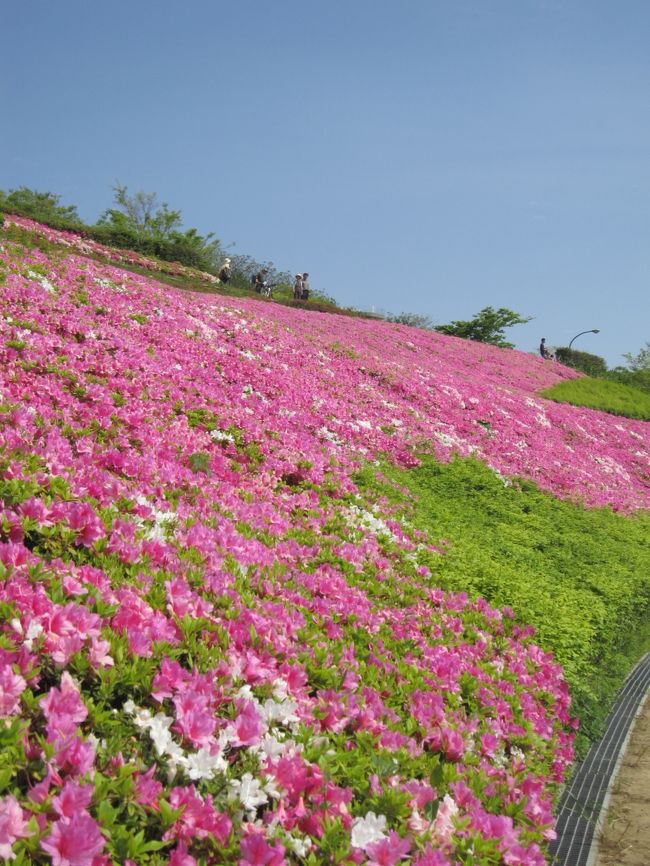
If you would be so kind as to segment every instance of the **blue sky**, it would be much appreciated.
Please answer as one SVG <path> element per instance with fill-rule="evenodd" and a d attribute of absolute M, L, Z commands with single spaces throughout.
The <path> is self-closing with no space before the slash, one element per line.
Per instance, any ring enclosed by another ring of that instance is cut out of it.
<path fill-rule="evenodd" d="M 202 232 L 212 231 L 236 253 L 247 253 L 292 271 L 309 270 L 313 283 L 347 306 L 428 314 L 437 324 L 470 317 L 484 306 L 506 306 L 535 320 L 508 333 L 519 349 L 534 350 L 543 335 L 550 345 L 565 345 L 577 332 L 598 327 L 601 333 L 582 336 L 573 346 L 603 355 L 612 367 L 650 340 L 648 289 L 650 282 L 650 4 L 645 0 L 236 0 L 112 0 L 108 2 L 23 0 L 3 8 L 3 59 L 0 80 L 0 189 L 28 186 L 57 193 L 91 222 L 110 204 L 117 180 L 135 190 L 154 191 Z"/>

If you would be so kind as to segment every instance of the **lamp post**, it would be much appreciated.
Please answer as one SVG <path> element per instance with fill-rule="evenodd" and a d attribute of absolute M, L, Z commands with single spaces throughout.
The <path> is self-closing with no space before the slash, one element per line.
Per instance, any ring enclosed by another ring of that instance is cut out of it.
<path fill-rule="evenodd" d="M 599 333 L 599 329 L 590 329 L 579 333 L 571 339 L 571 340 L 568 347 L 570 349 L 573 342 L 580 336 L 587 333 L 592 333 L 596 334 Z"/>

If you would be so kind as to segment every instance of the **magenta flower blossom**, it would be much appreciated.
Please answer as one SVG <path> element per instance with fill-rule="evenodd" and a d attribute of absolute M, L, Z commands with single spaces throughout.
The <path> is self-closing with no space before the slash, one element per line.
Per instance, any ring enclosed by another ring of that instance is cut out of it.
<path fill-rule="evenodd" d="M 388 835 L 388 837 L 372 843 L 367 847 L 368 861 L 368 866 L 393 866 L 408 855 L 411 846 L 408 840 L 400 838 L 398 834 L 391 830 Z"/>
<path fill-rule="evenodd" d="M 28 822 L 24 818 L 23 812 L 17 800 L 13 796 L 9 795 L 0 799 L 0 857 L 7 859 L 15 859 L 15 854 L 12 849 L 13 844 L 18 840 L 30 836 L 27 826 Z"/>
<path fill-rule="evenodd" d="M 6 664 L 0 668 L 0 716 L 7 716 L 15 714 L 19 710 L 20 696 L 28 684 L 21 675 L 15 673 L 10 665 Z"/>
<path fill-rule="evenodd" d="M 39 703 L 47 719 L 48 738 L 52 739 L 67 736 L 75 731 L 78 724 L 82 722 L 87 716 L 88 712 L 80 696 L 79 691 L 68 672 L 64 671 L 62 675 L 60 688 L 53 687 L 46 697 L 42 698 Z"/>
<path fill-rule="evenodd" d="M 197 861 L 193 856 L 189 854 L 188 850 L 184 842 L 180 841 L 175 849 L 170 853 L 169 860 L 169 866 L 197 866 Z"/>
<path fill-rule="evenodd" d="M 284 847 L 279 841 L 275 841 L 272 846 L 267 842 L 263 834 L 259 832 L 251 832 L 243 837 L 241 841 L 241 851 L 242 857 L 238 862 L 238 866 L 285 866 L 286 862 L 284 858 L 285 851 Z"/>
<path fill-rule="evenodd" d="M 87 809 L 92 801 L 93 793 L 93 788 L 92 784 L 81 784 L 71 780 L 67 780 L 60 793 L 52 798 L 52 806 L 59 816 L 71 818 L 77 813 Z"/>
<path fill-rule="evenodd" d="M 89 814 L 82 810 L 71 817 L 63 817 L 52 824 L 51 833 L 41 841 L 41 847 L 52 859 L 53 866 L 93 866 L 93 859 L 101 853 L 105 846 L 105 842 L 96 823 Z"/>

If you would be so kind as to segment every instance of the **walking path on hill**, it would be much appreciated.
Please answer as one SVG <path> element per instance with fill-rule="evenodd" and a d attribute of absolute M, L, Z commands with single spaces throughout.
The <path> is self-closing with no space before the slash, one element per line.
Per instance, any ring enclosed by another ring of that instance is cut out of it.
<path fill-rule="evenodd" d="M 557 828 L 558 837 L 551 849 L 551 866 L 648 866 L 650 862 L 650 703 L 646 698 L 650 692 L 650 653 L 647 653 L 627 678 L 608 717 L 604 737 L 591 747 L 584 762 L 577 768 L 563 796 L 559 810 Z"/>
<path fill-rule="evenodd" d="M 646 699 L 642 711 L 635 724 L 612 790 L 610 801 L 597 844 L 598 851 L 594 866 L 648 866 L 650 862 L 650 699 Z"/>

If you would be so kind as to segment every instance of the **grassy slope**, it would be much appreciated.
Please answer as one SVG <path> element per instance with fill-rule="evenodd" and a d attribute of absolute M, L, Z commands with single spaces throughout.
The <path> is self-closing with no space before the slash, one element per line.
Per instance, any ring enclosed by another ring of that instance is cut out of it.
<path fill-rule="evenodd" d="M 380 475 L 371 466 L 357 478 L 363 490 L 382 494 L 393 500 L 402 498 L 408 517 L 417 527 L 448 542 L 445 555 L 429 562 L 435 582 L 448 589 L 465 590 L 471 597 L 481 595 L 498 606 L 511 606 L 522 623 L 530 623 L 537 629 L 540 645 L 552 650 L 565 669 L 581 724 L 582 745 L 597 734 L 617 688 L 640 652 L 648 646 L 650 634 L 650 523 L 649 515 L 623 516 L 604 509 L 586 509 L 540 492 L 530 481 L 507 486 L 479 461 L 458 459 L 443 465 L 423 455 L 421 467 L 401 471 L 385 464 Z"/>
<path fill-rule="evenodd" d="M 650 420 L 650 395 L 636 388 L 623 384 L 602 379 L 597 379 L 586 377 L 561 382 L 542 392 L 542 396 L 557 402 L 566 403 L 600 410 L 616 415 L 643 420 Z"/>

